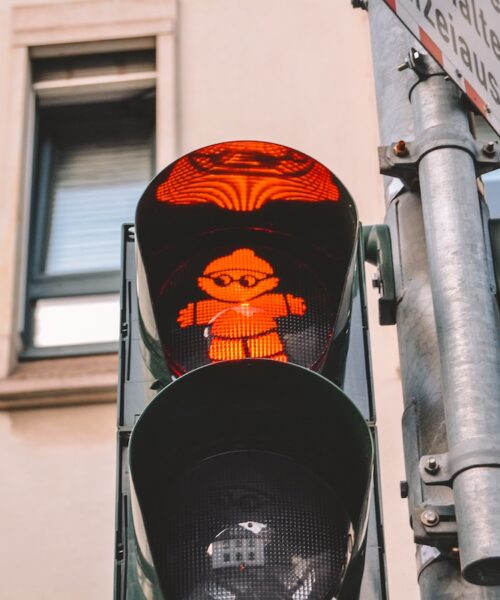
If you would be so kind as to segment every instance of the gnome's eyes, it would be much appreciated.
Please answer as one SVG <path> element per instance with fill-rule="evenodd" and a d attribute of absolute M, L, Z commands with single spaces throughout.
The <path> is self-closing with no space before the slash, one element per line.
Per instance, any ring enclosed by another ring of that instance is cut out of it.
<path fill-rule="evenodd" d="M 212 280 L 217 286 L 221 287 L 225 287 L 229 286 L 232 282 L 238 282 L 241 287 L 249 288 L 257 285 L 261 281 L 268 278 L 268 276 L 264 276 L 258 279 L 255 275 L 249 274 L 244 275 L 238 278 L 235 278 L 228 274 L 220 274 L 216 276 L 206 277 Z"/>
<path fill-rule="evenodd" d="M 215 277 L 211 278 L 212 280 L 217 286 L 222 287 L 226 287 L 232 283 L 233 279 L 230 275 L 226 274 L 222 274 Z"/>

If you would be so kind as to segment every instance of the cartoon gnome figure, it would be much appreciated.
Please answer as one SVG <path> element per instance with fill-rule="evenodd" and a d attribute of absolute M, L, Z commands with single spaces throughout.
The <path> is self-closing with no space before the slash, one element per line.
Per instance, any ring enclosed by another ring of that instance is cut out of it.
<path fill-rule="evenodd" d="M 190 303 L 179 311 L 177 321 L 182 329 L 194 325 L 206 325 L 205 336 L 210 337 L 209 356 L 212 362 L 250 358 L 266 358 L 288 362 L 288 357 L 277 328 L 277 318 L 293 315 L 303 316 L 307 308 L 304 299 L 288 293 L 270 293 L 278 286 L 280 279 L 274 275 L 273 267 L 265 260 L 257 256 L 252 249 L 244 248 L 236 250 L 228 255 L 217 258 L 208 264 L 203 273 L 198 279 L 198 285 L 210 298 Z"/>

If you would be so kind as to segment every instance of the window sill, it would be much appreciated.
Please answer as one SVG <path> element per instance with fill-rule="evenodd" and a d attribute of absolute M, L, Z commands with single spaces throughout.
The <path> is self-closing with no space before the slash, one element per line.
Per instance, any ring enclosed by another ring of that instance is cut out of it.
<path fill-rule="evenodd" d="M 19 361 L 31 360 L 65 358 L 80 356 L 92 356 L 108 354 L 114 354 L 118 352 L 119 345 L 117 341 L 112 342 L 108 342 L 88 344 L 80 344 L 61 346 L 39 347 L 31 347 L 23 350 L 19 356 Z"/>
<path fill-rule="evenodd" d="M 118 356 L 114 354 L 97 356 L 88 356 L 48 359 L 19 363 L 14 371 L 6 379 L 0 379 L 0 410 L 20 409 L 111 402 L 116 402 L 118 378 Z"/>

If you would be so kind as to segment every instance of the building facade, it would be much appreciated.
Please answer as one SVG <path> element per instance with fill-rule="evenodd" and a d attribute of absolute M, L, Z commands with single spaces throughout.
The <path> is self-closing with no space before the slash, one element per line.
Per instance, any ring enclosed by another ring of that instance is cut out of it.
<path fill-rule="evenodd" d="M 0 297 L 0 469 L 4 486 L 0 497 L 2 597 L 19 599 L 110 599 L 113 586 L 117 356 L 120 223 L 133 220 L 135 202 L 151 176 L 180 155 L 201 146 L 224 140 L 253 139 L 270 141 L 292 146 L 318 159 L 338 175 L 356 201 L 363 224 L 380 223 L 384 217 L 383 185 L 378 170 L 378 134 L 367 12 L 352 9 L 349 0 L 4 0 L 0 7 L 0 168 L 3 186 L 0 220 L 2 293 Z M 372 352 L 379 431 L 389 589 L 393 598 L 418 598 L 414 551 L 405 502 L 399 498 L 399 482 L 404 476 L 400 421 L 402 406 L 395 328 L 378 326 L 377 294 L 369 292 Z"/>

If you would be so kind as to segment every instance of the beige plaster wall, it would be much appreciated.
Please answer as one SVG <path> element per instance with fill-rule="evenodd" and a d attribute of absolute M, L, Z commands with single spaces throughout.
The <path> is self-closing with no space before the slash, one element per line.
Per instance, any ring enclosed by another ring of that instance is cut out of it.
<path fill-rule="evenodd" d="M 382 187 L 377 165 L 377 126 L 366 12 L 352 10 L 348 0 L 178 0 L 176 77 L 168 79 L 177 99 L 177 139 L 167 142 L 180 153 L 220 140 L 244 138 L 263 139 L 291 145 L 319 159 L 337 173 L 357 201 L 360 215 L 365 224 L 383 220 Z M 0 475 L 3 490 L 0 496 L 2 586 L 0 596 L 20 600 L 109 599 L 112 593 L 115 469 L 115 408 L 113 404 L 0 412 Z M 370 291 L 371 339 L 379 426 L 389 583 L 392 600 L 418 599 L 411 535 L 407 522 L 406 503 L 399 499 L 398 483 L 404 476 L 401 445 L 400 420 L 402 406 L 394 328 L 377 327 L 376 294 Z M 9 0 L 0 1 L 0 89 L 8 80 Z M 13 113 L 5 94 L 0 97 L 0 159 L 11 152 L 5 134 Z M 10 330 L 9 314 L 1 312 L 0 334 Z M 6 221 L 0 205 L 0 228 Z M 29 4 L 24 0 L 12 0 L 17 5 Z"/>
<path fill-rule="evenodd" d="M 2 482 L 0 505 L 1 536 L 0 541 L 1 586 L 0 597 L 13 600 L 102 600 L 112 598 L 114 546 L 115 404 L 5 412 L 0 414 L 0 478 Z"/>

